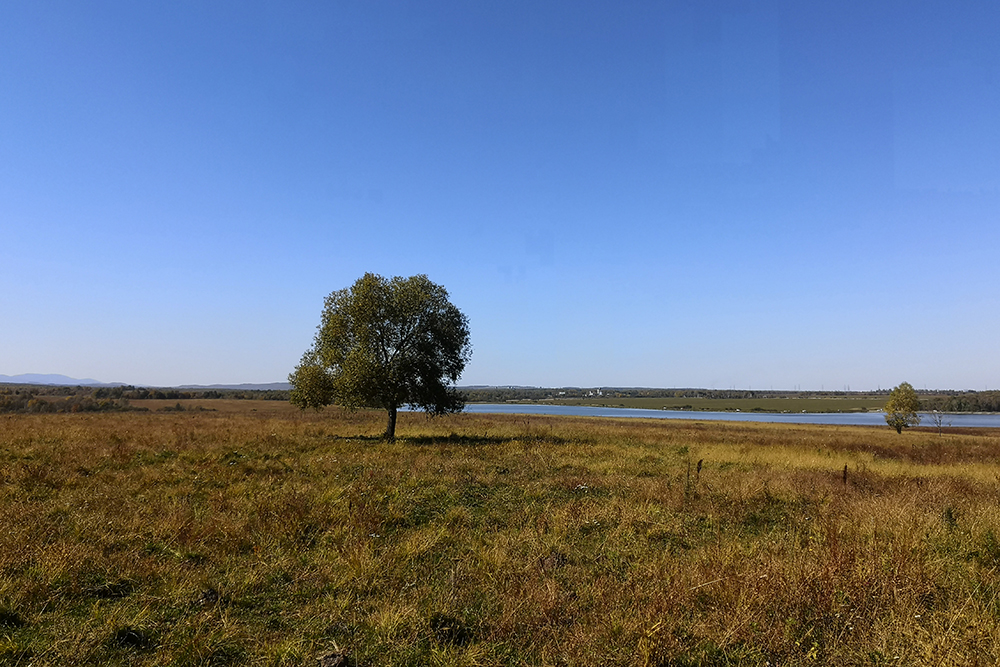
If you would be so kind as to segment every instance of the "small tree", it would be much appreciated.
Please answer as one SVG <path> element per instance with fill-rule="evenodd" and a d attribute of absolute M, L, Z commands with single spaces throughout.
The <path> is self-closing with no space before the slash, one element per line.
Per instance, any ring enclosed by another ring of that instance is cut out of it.
<path fill-rule="evenodd" d="M 451 385 L 457 381 L 471 355 L 467 318 L 449 301 L 447 291 L 423 275 L 388 280 L 369 272 L 348 288 L 333 292 L 327 298 L 314 343 L 289 378 L 292 385 L 291 402 L 304 409 L 336 404 L 349 409 L 364 407 L 386 409 L 388 416 L 385 438 L 394 440 L 397 410 L 404 405 L 412 405 L 432 414 L 462 411 L 464 399 Z"/>
<path fill-rule="evenodd" d="M 883 408 L 885 419 L 888 425 L 896 429 L 897 433 L 901 433 L 903 428 L 919 425 L 921 419 L 918 413 L 920 409 L 920 403 L 915 390 L 909 383 L 903 382 L 891 391 L 888 400 Z"/>
<path fill-rule="evenodd" d="M 944 412 L 937 410 L 933 410 L 930 414 L 931 421 L 938 430 L 939 436 L 942 432 L 942 428 L 945 424 L 945 419 L 946 415 Z M 947 422 L 947 426 L 951 426 L 951 422 Z"/>

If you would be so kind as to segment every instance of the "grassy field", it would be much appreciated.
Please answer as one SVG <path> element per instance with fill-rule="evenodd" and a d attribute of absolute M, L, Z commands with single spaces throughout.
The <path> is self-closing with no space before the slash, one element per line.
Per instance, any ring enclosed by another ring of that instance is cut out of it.
<path fill-rule="evenodd" d="M 1000 663 L 1000 434 L 990 430 L 894 432 L 886 428 L 475 415 L 430 420 L 418 414 L 400 414 L 397 443 L 379 442 L 383 413 L 299 412 L 277 401 L 182 401 L 183 412 L 155 412 L 178 402 L 142 403 L 154 412 L 2 416 L 0 426 L 0 665 L 317 665 L 319 657 L 349 650 L 353 665 L 988 665 Z"/>

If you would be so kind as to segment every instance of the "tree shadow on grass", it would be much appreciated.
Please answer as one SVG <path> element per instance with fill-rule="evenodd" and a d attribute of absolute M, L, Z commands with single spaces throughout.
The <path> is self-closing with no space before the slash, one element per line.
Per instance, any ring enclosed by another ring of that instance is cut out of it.
<path fill-rule="evenodd" d="M 417 446 L 432 446 L 445 444 L 472 447 L 495 446 L 529 442 L 551 444 L 561 444 L 565 442 L 564 438 L 543 434 L 527 434 L 519 436 L 463 435 L 453 433 L 443 436 L 408 436 L 397 438 L 398 441 Z"/>
<path fill-rule="evenodd" d="M 395 443 L 420 446 L 458 445 L 464 447 L 479 447 L 529 443 L 548 444 L 563 444 L 568 441 L 564 438 L 547 434 L 526 434 L 515 436 L 464 435 L 453 433 L 446 435 L 427 436 L 423 435 L 411 436 L 396 436 Z M 357 435 L 349 436 L 331 435 L 327 436 L 327 440 L 354 443 L 378 444 L 387 442 L 384 435 Z"/>
<path fill-rule="evenodd" d="M 385 437 L 381 434 L 377 435 L 356 435 L 350 436 L 330 435 L 326 436 L 328 440 L 339 441 L 355 442 L 374 443 L 385 442 Z"/>

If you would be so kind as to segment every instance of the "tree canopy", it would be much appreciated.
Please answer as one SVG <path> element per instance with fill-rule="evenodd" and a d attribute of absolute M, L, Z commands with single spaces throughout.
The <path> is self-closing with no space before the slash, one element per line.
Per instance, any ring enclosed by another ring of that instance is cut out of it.
<path fill-rule="evenodd" d="M 901 433 L 903 428 L 919 425 L 921 419 L 918 413 L 920 409 L 920 402 L 915 390 L 909 383 L 903 382 L 892 390 L 884 407 L 885 419 L 888 425 L 896 429 L 897 433 Z"/>
<path fill-rule="evenodd" d="M 471 355 L 467 318 L 449 300 L 447 291 L 423 275 L 388 279 L 368 272 L 350 287 L 333 292 L 327 297 L 314 343 L 289 378 L 292 387 L 290 401 L 302 408 L 321 408 L 332 403 L 350 409 L 367 407 L 385 409 L 388 413 L 386 439 L 394 439 L 397 410 L 407 404 L 433 414 L 462 411 L 464 400 L 454 387 Z"/>

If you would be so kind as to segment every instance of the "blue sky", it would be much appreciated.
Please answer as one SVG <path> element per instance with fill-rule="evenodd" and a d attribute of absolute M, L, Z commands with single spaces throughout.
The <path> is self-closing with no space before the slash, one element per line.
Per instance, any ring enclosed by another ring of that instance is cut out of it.
<path fill-rule="evenodd" d="M 324 297 L 370 271 L 389 276 L 423 273 L 446 287 L 471 324 L 474 354 L 462 384 L 867 389 L 908 381 L 920 388 L 995 388 L 999 385 L 1000 277 L 1000 5 L 988 2 L 808 2 L 573 2 L 8 2 L 0 13 L 0 374 L 54 373 L 149 385 L 283 381 L 311 342 Z"/>

